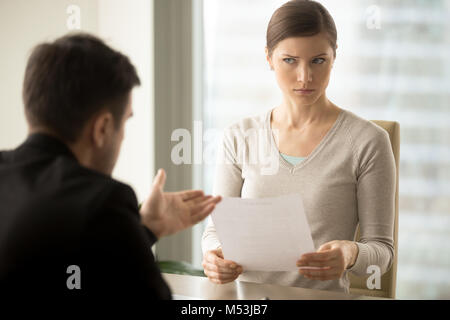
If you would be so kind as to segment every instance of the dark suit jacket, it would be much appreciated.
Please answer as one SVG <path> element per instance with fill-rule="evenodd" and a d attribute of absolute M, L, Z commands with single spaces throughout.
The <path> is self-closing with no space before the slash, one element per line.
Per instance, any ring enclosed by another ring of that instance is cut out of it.
<path fill-rule="evenodd" d="M 162 278 L 150 248 L 158 239 L 141 223 L 136 196 L 130 187 L 100 173 L 81 166 L 66 145 L 53 137 L 41 134 L 33 134 L 16 150 L 0 152 L 0 291 L 5 290 L 19 292 L 39 292 L 75 295 L 106 293 L 116 295 L 138 294 L 157 299 L 171 299 L 170 290 Z M 81 289 L 68 290 L 67 281 L 75 283 L 72 276 L 74 272 L 67 269 L 73 264 L 80 268 Z"/>

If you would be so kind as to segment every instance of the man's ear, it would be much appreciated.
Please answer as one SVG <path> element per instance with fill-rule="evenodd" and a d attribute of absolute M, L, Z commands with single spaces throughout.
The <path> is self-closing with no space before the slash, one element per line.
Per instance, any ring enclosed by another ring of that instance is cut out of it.
<path fill-rule="evenodd" d="M 270 67 L 270 70 L 274 70 L 272 63 L 272 60 L 270 56 L 269 57 L 269 52 L 267 47 L 265 47 L 265 49 L 266 59 Z"/>
<path fill-rule="evenodd" d="M 95 147 L 100 148 L 104 146 L 112 133 L 114 129 L 113 117 L 111 113 L 106 111 L 103 111 L 97 115 L 94 119 L 91 136 Z"/>

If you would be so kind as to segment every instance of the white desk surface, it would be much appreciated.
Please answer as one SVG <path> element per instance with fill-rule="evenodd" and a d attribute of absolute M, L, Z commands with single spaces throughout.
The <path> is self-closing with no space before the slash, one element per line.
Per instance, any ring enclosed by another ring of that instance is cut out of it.
<path fill-rule="evenodd" d="M 194 299 L 217 300 L 260 300 L 266 297 L 272 300 L 365 300 L 380 299 L 380 298 L 329 291 L 317 290 L 294 287 L 289 287 L 267 284 L 260 284 L 240 281 L 236 281 L 225 284 L 214 284 L 205 277 L 171 274 L 163 273 L 163 277 L 170 286 L 174 299 Z"/>

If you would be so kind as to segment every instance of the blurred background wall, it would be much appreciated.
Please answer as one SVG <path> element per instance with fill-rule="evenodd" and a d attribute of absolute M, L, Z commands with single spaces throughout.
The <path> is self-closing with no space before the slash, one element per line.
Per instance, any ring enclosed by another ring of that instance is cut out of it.
<path fill-rule="evenodd" d="M 82 31 L 92 33 L 103 38 L 110 45 L 129 56 L 138 70 L 142 85 L 134 90 L 133 101 L 134 116 L 128 123 L 121 155 L 114 172 L 115 177 L 132 185 L 136 191 L 140 200 L 146 196 L 150 187 L 154 169 L 153 151 L 153 110 L 153 5 L 151 1 L 143 0 L 122 1 L 118 0 L 82 0 L 78 1 L 60 0 L 0 0 L 0 41 L 1 45 L 0 60 L 0 149 L 15 148 L 26 138 L 27 130 L 21 97 L 22 83 L 27 59 L 33 47 L 40 42 L 53 40 L 69 32 Z"/>

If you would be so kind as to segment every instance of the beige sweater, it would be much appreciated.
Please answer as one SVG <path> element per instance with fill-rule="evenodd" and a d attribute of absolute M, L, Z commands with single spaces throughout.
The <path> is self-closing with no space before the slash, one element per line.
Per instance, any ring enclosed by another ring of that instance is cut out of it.
<path fill-rule="evenodd" d="M 267 171 L 267 161 L 254 161 L 262 158 L 254 155 L 262 148 L 276 145 L 274 135 L 270 130 L 271 110 L 260 116 L 243 119 L 225 131 L 219 155 L 213 193 L 226 197 L 258 198 L 273 197 L 288 194 L 299 193 L 302 197 L 314 244 L 317 250 L 324 243 L 334 240 L 353 240 L 359 222 L 361 230 L 361 239 L 358 243 L 359 253 L 355 264 L 338 280 L 320 281 L 307 279 L 295 272 L 275 272 L 245 271 L 237 280 L 348 292 L 349 284 L 347 273 L 352 272 L 358 275 L 366 275 L 368 266 L 373 265 L 379 266 L 382 273 L 386 272 L 392 264 L 394 252 L 393 241 L 395 180 L 395 164 L 388 134 L 384 129 L 345 110 L 341 112 L 335 123 L 312 153 L 300 163 L 294 166 L 281 157 L 275 147 L 278 162 Z M 220 244 L 212 222 L 210 218 L 202 238 L 202 252 L 218 248 Z M 257 142 L 244 137 L 256 129 L 259 133 Z"/>

